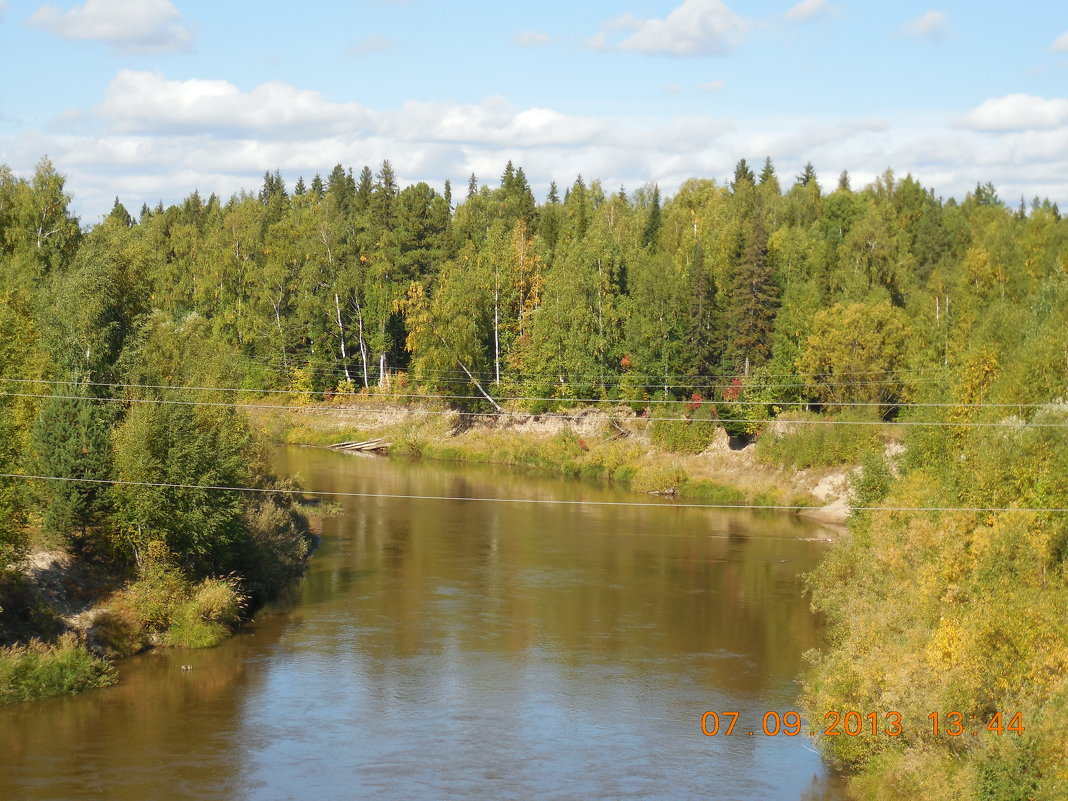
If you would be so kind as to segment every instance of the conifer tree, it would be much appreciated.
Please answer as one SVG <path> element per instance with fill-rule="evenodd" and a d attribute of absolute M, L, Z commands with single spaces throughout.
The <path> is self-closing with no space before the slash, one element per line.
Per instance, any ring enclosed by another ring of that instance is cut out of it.
<path fill-rule="evenodd" d="M 112 416 L 84 384 L 59 385 L 56 394 L 43 402 L 33 427 L 33 438 L 37 469 L 41 475 L 105 481 L 110 478 L 111 458 L 109 431 Z M 75 481 L 41 481 L 38 493 L 44 507 L 43 527 L 49 532 L 68 538 L 76 544 L 84 540 L 89 528 L 101 520 L 106 510 L 106 485 Z"/>
<path fill-rule="evenodd" d="M 755 182 L 755 177 L 745 158 L 741 158 L 736 166 L 733 180 L 731 184 L 731 189 L 736 192 L 740 189 L 742 184 L 746 184 L 749 186 L 753 186 Z"/>
<path fill-rule="evenodd" d="M 646 248 L 655 248 L 662 224 L 662 216 L 660 200 L 660 193 L 658 185 L 654 184 L 652 192 L 650 204 L 645 226 L 643 231 L 641 245 Z"/>
<path fill-rule="evenodd" d="M 734 371 L 747 374 L 751 368 L 761 366 L 770 358 L 770 346 L 778 300 L 778 290 L 773 279 L 768 257 L 767 236 L 759 206 L 752 218 L 749 235 L 742 259 L 734 273 L 730 293 L 730 337 L 727 356 Z"/>
<path fill-rule="evenodd" d="M 369 166 L 364 165 L 361 171 L 355 192 L 355 208 L 357 212 L 367 212 L 371 207 L 374 190 L 374 181 L 373 174 Z"/>

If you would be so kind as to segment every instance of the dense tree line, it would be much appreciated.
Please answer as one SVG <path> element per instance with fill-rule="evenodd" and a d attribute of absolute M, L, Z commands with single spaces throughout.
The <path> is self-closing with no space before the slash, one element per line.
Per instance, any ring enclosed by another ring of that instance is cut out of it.
<path fill-rule="evenodd" d="M 633 404 L 672 400 L 683 415 L 709 400 L 733 433 L 758 433 L 763 421 L 803 404 L 824 413 L 943 424 L 907 428 L 904 457 L 871 451 L 857 491 L 861 505 L 933 510 L 857 513 L 850 538 L 812 579 L 814 598 L 831 622 L 832 646 L 813 666 L 805 701 L 817 725 L 827 711 L 900 712 L 908 725 L 902 737 L 857 736 L 828 741 L 828 753 L 863 776 L 857 788 L 871 797 L 948 797 L 949 787 L 983 798 L 1050 797 L 1063 785 L 1068 648 L 1063 612 L 1068 606 L 1068 526 L 1060 510 L 1068 505 L 1065 392 L 1068 386 L 1068 225 L 1053 202 L 1036 199 L 1010 208 L 987 183 L 958 203 L 888 171 L 869 186 L 854 190 L 846 173 L 825 189 L 811 164 L 798 177 L 782 180 L 768 158 L 757 172 L 743 159 L 726 185 L 694 178 L 666 200 L 655 186 L 613 191 L 579 177 L 537 203 L 522 169 L 509 163 L 492 187 L 471 176 L 463 199 L 420 183 L 401 188 L 389 162 L 357 172 L 340 166 L 289 189 L 278 172 L 266 172 L 260 192 L 223 199 L 194 192 L 178 205 L 130 212 L 118 201 L 103 223 L 84 231 L 69 212 L 63 179 L 46 160 L 28 181 L 0 169 L 0 385 L 12 393 L 0 399 L 0 472 L 237 486 L 267 481 L 262 462 L 241 457 L 255 447 L 247 427 L 216 392 L 195 395 L 225 404 L 211 410 L 167 402 L 191 397 L 167 385 L 303 391 L 442 395 L 456 406 L 547 408 L 579 398 Z M 191 495 L 170 515 L 165 494 L 95 485 L 24 484 L 0 478 L 0 561 L 11 558 L 28 518 L 89 547 L 103 526 L 117 533 L 105 545 L 135 556 L 161 537 L 193 573 L 209 575 L 239 564 L 254 526 L 247 499 L 224 494 L 207 507 Z M 1009 721 L 1019 711 L 1027 733 L 955 739 L 928 733 L 934 711 Z"/>

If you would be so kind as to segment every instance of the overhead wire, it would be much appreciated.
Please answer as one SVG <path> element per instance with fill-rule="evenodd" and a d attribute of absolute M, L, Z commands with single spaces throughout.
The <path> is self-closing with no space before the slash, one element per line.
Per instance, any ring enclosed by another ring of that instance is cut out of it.
<path fill-rule="evenodd" d="M 730 510 L 797 511 L 820 508 L 792 505 L 724 504 L 681 503 L 668 501 L 658 503 L 634 501 L 602 501 L 562 499 L 482 497 L 359 492 L 345 491 L 248 487 L 160 482 L 147 482 L 9 473 L 0 473 L 0 478 L 70 482 L 120 486 L 275 494 L 408 500 L 423 500 L 573 506 L 672 508 Z M 978 513 L 1068 513 L 1068 507 L 982 507 L 916 506 L 855 506 L 852 511 L 950 513 L 955 512 Z"/>
<path fill-rule="evenodd" d="M 999 403 L 983 402 L 939 402 L 817 401 L 715 400 L 702 398 L 698 400 L 677 399 L 625 399 L 502 395 L 493 397 L 494 401 L 552 402 L 556 403 L 673 405 L 697 403 L 710 403 L 716 406 L 819 406 L 823 408 L 958 408 L 962 409 L 981 408 L 1046 408 L 1057 404 L 1033 402 Z M 209 392 L 243 393 L 255 395 L 297 395 L 293 389 L 260 389 L 240 387 L 105 382 L 34 378 L 1 378 L 0 382 L 23 384 L 42 384 L 58 386 L 86 386 L 119 389 L 149 389 Z M 363 392 L 331 391 L 332 398 L 349 397 L 371 400 L 423 399 L 432 400 L 485 400 L 485 396 L 441 393 L 393 392 L 379 396 L 369 395 Z"/>
<path fill-rule="evenodd" d="M 362 411 L 398 411 L 396 406 L 373 405 L 369 403 L 352 406 L 294 406 L 286 404 L 265 404 L 183 400 L 166 398 L 117 398 L 75 395 L 6 392 L 0 391 L 0 397 L 67 400 L 125 404 L 157 404 L 245 409 L 306 410 L 339 413 L 358 413 Z M 984 421 L 851 420 L 815 418 L 811 419 L 744 418 L 713 417 L 698 422 L 759 424 L 782 423 L 793 425 L 849 425 L 872 426 L 997 428 L 1068 428 L 1068 422 L 1026 422 L 1022 420 Z M 691 417 L 644 417 L 623 418 L 611 415 L 593 415 L 544 412 L 535 414 L 526 412 L 459 412 L 455 410 L 434 410 L 418 409 L 418 414 L 439 415 L 462 415 L 472 418 L 541 417 L 567 419 L 580 417 L 584 420 L 662 422 L 695 422 Z"/>

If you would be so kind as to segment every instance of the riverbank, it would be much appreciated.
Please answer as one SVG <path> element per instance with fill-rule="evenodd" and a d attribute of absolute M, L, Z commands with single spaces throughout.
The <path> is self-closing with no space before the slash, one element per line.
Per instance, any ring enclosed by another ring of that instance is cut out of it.
<path fill-rule="evenodd" d="M 215 646 L 229 637 L 274 594 L 303 570 L 318 539 L 319 520 L 299 515 L 303 523 L 291 530 L 296 539 L 287 547 L 274 547 L 271 564 L 247 581 L 233 575 L 192 581 L 159 543 L 142 555 L 136 568 L 98 559 L 80 559 L 70 552 L 53 546 L 36 548 L 19 561 L 0 571 L 0 594 L 6 606 L 0 633 L 0 704 L 64 695 L 111 684 L 117 679 L 116 660 L 153 648 L 202 648 Z"/>
<path fill-rule="evenodd" d="M 638 492 L 672 496 L 714 505 L 780 508 L 834 526 L 843 526 L 849 515 L 850 482 L 856 468 L 851 466 L 796 468 L 766 461 L 756 443 L 733 440 L 718 426 L 705 446 L 695 453 L 674 452 L 658 447 L 649 430 L 654 421 L 636 416 L 628 407 L 588 408 L 541 414 L 470 415 L 446 409 L 400 405 L 323 403 L 254 412 L 255 423 L 277 443 L 324 446 L 347 440 L 386 438 L 393 452 L 446 461 L 498 464 L 571 477 L 611 482 Z M 785 425 L 764 436 L 793 436 L 797 433 Z"/>

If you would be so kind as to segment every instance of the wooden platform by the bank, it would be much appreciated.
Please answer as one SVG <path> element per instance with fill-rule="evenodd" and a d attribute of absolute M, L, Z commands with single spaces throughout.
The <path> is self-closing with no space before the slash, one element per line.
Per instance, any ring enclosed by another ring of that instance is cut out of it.
<path fill-rule="evenodd" d="M 383 453 L 388 451 L 389 444 L 385 439 L 374 439 L 359 441 L 348 441 L 333 444 L 329 446 L 332 449 L 353 452 L 364 452 Z"/>

